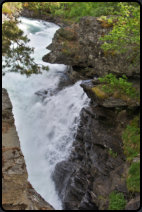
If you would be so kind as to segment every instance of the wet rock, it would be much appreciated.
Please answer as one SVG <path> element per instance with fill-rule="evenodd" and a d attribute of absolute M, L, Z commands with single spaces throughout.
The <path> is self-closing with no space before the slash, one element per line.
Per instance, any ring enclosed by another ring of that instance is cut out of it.
<path fill-rule="evenodd" d="M 61 199 L 63 203 L 63 206 L 64 210 L 88 209 L 92 209 L 96 208 L 96 206 L 88 200 L 87 194 L 87 190 L 89 183 L 89 182 L 84 174 L 86 173 L 80 166 L 79 161 L 76 163 L 68 161 L 62 161 L 56 165 L 55 170 L 53 174 L 53 178 L 55 182 L 56 188 Z"/>
<path fill-rule="evenodd" d="M 94 203 L 90 201 L 90 193 L 88 192 L 86 192 L 82 200 L 81 201 L 81 202 L 78 209 L 81 210 L 98 210 L 98 208 Z"/>
<path fill-rule="evenodd" d="M 139 77 L 140 69 L 139 65 L 135 66 L 128 67 L 128 64 L 131 64 L 131 58 L 128 59 L 130 52 L 120 55 L 109 52 L 106 55 L 101 48 L 102 42 L 98 39 L 103 35 L 108 33 L 112 28 L 112 26 L 107 27 L 107 28 L 103 26 L 97 18 L 93 17 L 84 17 L 80 19 L 79 23 L 75 23 L 67 27 L 60 28 L 55 34 L 52 43 L 49 47 L 51 52 L 43 57 L 43 61 L 53 63 L 59 63 L 72 66 L 74 71 L 78 73 L 83 77 L 90 78 L 94 78 L 94 76 L 103 76 L 109 73 L 114 73 L 119 76 L 125 73 L 128 77 L 135 76 Z"/>
<path fill-rule="evenodd" d="M 36 94 L 39 98 L 40 96 L 40 98 L 43 102 L 44 100 L 47 96 L 47 94 L 50 92 L 48 90 L 42 89 L 40 90 L 36 92 L 35 91 L 35 96 Z"/>
<path fill-rule="evenodd" d="M 130 200 L 127 204 L 125 208 L 125 210 L 136 210 L 140 209 L 140 196 L 138 196 L 135 198 Z"/>
<path fill-rule="evenodd" d="M 79 209 L 86 210 L 107 209 L 108 205 L 108 197 L 110 192 L 114 189 L 126 190 L 125 185 L 121 188 L 123 183 L 122 182 L 121 177 L 123 170 L 119 171 L 117 170 L 124 166 L 122 165 L 125 163 L 123 153 L 121 146 L 122 145 L 121 136 L 119 136 L 115 130 L 116 125 L 115 120 L 115 112 L 108 109 L 103 109 L 97 106 L 93 107 L 84 108 L 81 112 L 81 119 L 80 124 L 78 128 L 76 138 L 73 144 L 73 148 L 70 156 L 68 160 L 60 163 L 56 166 L 54 174 L 56 178 L 54 178 L 57 190 L 59 193 L 63 203 L 65 209 L 77 210 Z M 109 153 L 109 149 L 111 149 L 118 154 L 114 159 Z M 100 201 L 98 196 L 104 196 L 105 201 Z M 118 186 L 116 189 L 116 184 Z M 112 177 L 115 176 L 115 179 Z"/>
<path fill-rule="evenodd" d="M 32 186 L 28 181 L 28 176 L 24 159 L 24 157 L 21 151 L 20 146 L 19 138 L 18 138 L 14 122 L 12 111 L 12 106 L 6 90 L 2 88 L 2 205 L 5 210 L 53 210 L 53 207 L 49 204 L 34 190 Z"/>
<path fill-rule="evenodd" d="M 55 168 L 55 170 L 53 174 L 53 178 L 55 182 L 57 189 L 58 192 L 61 199 L 63 199 L 65 195 L 65 190 L 66 186 L 68 183 L 69 179 L 73 172 L 75 168 L 73 163 L 67 162 L 68 161 L 63 161 L 59 163 L 58 163 Z"/>
<path fill-rule="evenodd" d="M 91 97 L 92 102 L 94 102 L 103 107 L 108 108 L 115 108 L 119 107 L 123 108 L 130 107 L 138 107 L 140 106 L 140 102 L 138 98 L 131 98 L 124 94 L 120 94 L 115 92 L 112 94 L 107 93 L 101 89 L 101 85 L 102 86 L 97 79 L 93 80 L 86 80 L 81 83 L 81 86 L 84 90 L 88 96 L 90 99 Z"/>
<path fill-rule="evenodd" d="M 48 93 L 48 91 L 43 89 L 41 90 L 40 90 L 34 93 L 38 96 L 42 96 L 43 97 L 47 95 Z"/>
<path fill-rule="evenodd" d="M 127 163 L 123 152 L 122 133 L 126 126 L 129 122 L 129 112 L 125 109 L 121 108 L 120 112 L 116 112 L 115 108 L 108 108 L 97 105 L 93 103 L 87 107 L 82 109 L 80 116 L 81 118 L 80 123 L 78 127 L 76 136 L 74 141 L 72 150 L 68 160 L 62 162 L 57 165 L 54 172 L 55 176 L 54 181 L 55 179 L 56 188 L 61 198 L 64 208 L 64 209 L 75 210 L 107 210 L 109 206 L 109 195 L 112 191 L 116 191 L 124 194 L 125 197 L 130 197 L 129 191 L 127 190 L 126 179 L 128 172 L 129 167 L 130 163 Z M 89 80 L 85 82 L 88 86 L 94 84 Z M 122 118 L 123 125 L 120 121 L 121 117 Z M 61 186 L 59 182 L 63 182 Z"/>

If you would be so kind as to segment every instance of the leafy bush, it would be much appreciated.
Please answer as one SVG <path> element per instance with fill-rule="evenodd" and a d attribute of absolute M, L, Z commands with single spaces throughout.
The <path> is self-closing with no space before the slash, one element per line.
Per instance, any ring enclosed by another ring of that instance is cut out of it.
<path fill-rule="evenodd" d="M 97 16 L 95 17 L 102 15 L 107 15 L 111 13 L 113 13 L 116 8 L 117 3 L 107 2 L 103 3 L 105 2 L 98 3 L 100 2 L 69 2 L 67 3 L 61 4 L 61 6 L 58 11 L 57 9 L 55 12 L 55 14 L 61 15 L 65 18 L 72 18 L 78 20 L 82 17 L 85 16 Z"/>
<path fill-rule="evenodd" d="M 117 6 L 119 7 L 120 11 L 116 11 L 117 18 L 117 21 L 113 27 L 112 31 L 108 32 L 110 33 L 99 39 L 105 42 L 102 44 L 102 49 L 106 51 L 110 50 L 114 50 L 117 53 L 131 52 L 131 54 L 129 54 L 129 58 L 133 59 L 133 63 L 135 64 L 136 62 L 139 63 L 140 55 L 140 5 L 137 3 L 131 3 L 131 4 L 124 2 L 119 2 Z M 116 17 L 112 17 L 107 21 L 113 21 Z"/>
<path fill-rule="evenodd" d="M 57 15 L 64 18 L 78 20 L 82 17 L 85 16 L 96 16 L 113 14 L 115 11 L 119 9 L 116 2 L 115 3 L 111 2 L 26 2 L 22 5 L 25 7 L 38 13 L 44 13 L 46 12 L 54 14 L 52 15 Z"/>
<path fill-rule="evenodd" d="M 123 210 L 125 207 L 126 201 L 124 197 L 123 193 L 119 193 L 115 191 L 114 191 L 110 193 L 109 198 L 109 208 L 107 209 L 112 210 Z"/>
<path fill-rule="evenodd" d="M 128 124 L 122 135 L 123 143 L 124 154 L 125 154 L 128 161 L 131 161 L 131 165 L 129 169 L 127 178 L 126 183 L 127 181 L 127 187 L 129 191 L 134 192 L 140 192 L 140 162 L 132 162 L 132 161 L 134 158 L 139 156 L 140 152 L 140 118 L 138 114 L 131 122 L 129 125 Z"/>
<path fill-rule="evenodd" d="M 22 2 L 4 2 L 2 6 L 2 13 L 9 15 L 15 14 L 16 12 L 22 9 Z"/>
<path fill-rule="evenodd" d="M 139 115 L 137 116 L 133 119 L 129 125 L 128 124 L 122 135 L 123 143 L 124 154 L 126 155 L 127 160 L 131 160 L 135 157 L 140 154 L 140 136 Z"/>
<path fill-rule="evenodd" d="M 135 162 L 133 163 L 132 163 L 129 169 L 127 180 L 127 187 L 129 191 L 134 192 L 140 192 L 140 162 Z"/>
<path fill-rule="evenodd" d="M 54 14 L 55 13 L 55 9 L 56 11 L 60 6 L 61 3 L 59 2 L 24 2 L 23 5 L 23 7 L 28 9 L 29 10 L 33 11 L 34 13 L 38 15 L 39 13 L 39 15 L 41 14 L 45 14 L 45 15 L 50 13 Z"/>
<path fill-rule="evenodd" d="M 138 95 L 138 93 L 137 93 L 135 88 L 131 85 L 133 84 L 127 81 L 127 77 L 125 75 L 121 75 L 123 76 L 117 79 L 116 76 L 111 73 L 105 76 L 106 77 L 99 78 L 99 81 L 102 83 L 106 83 L 106 84 L 102 86 L 102 88 L 105 92 L 109 93 L 113 93 L 114 91 L 118 91 L 122 94 L 125 94 L 133 98 L 133 97 L 137 97 Z"/>

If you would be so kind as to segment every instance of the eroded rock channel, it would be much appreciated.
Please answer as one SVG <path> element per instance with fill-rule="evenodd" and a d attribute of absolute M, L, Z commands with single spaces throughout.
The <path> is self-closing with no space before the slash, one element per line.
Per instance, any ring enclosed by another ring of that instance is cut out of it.
<path fill-rule="evenodd" d="M 140 101 L 132 101 L 128 98 L 124 97 L 122 99 L 119 95 L 105 96 L 99 89 L 100 83 L 97 78 L 106 74 L 112 73 L 118 76 L 126 75 L 129 80 L 133 82 L 135 87 L 139 90 L 140 78 L 140 71 L 139 66 L 126 67 L 129 62 L 126 55 L 112 55 L 114 54 L 105 55 L 101 48 L 101 44 L 99 37 L 107 33 L 112 28 L 104 28 L 101 22 L 97 18 L 91 17 L 83 17 L 79 23 L 75 23 L 70 26 L 61 28 L 56 32 L 52 42 L 47 48 L 52 51 L 42 57 L 45 62 L 64 64 L 69 66 L 64 72 L 65 80 L 55 80 L 59 72 L 57 66 L 55 71 L 53 66 L 49 64 L 51 71 L 45 77 L 49 85 L 52 89 L 47 91 L 35 90 L 34 85 L 30 92 L 29 99 L 36 93 L 38 97 L 44 97 L 42 100 L 43 106 L 40 101 L 41 110 L 42 118 L 46 122 L 41 122 L 46 129 L 48 133 L 43 130 L 44 139 L 49 145 L 47 149 L 52 151 L 46 152 L 40 145 L 40 159 L 45 153 L 44 164 L 52 167 L 52 178 L 55 183 L 56 190 L 62 202 L 64 210 L 107 210 L 109 206 L 109 195 L 114 191 L 122 193 L 127 201 L 125 208 L 127 210 L 135 210 L 139 208 L 140 202 L 140 196 L 139 192 L 130 192 L 127 187 L 126 179 L 130 165 L 125 156 L 123 150 L 122 133 L 134 116 L 139 114 L 140 108 Z M 11 166 L 12 161 L 16 162 L 16 168 L 23 165 L 23 169 L 18 168 L 17 174 L 22 174 L 22 178 L 27 182 L 27 174 L 22 154 L 19 149 L 19 143 L 15 144 L 8 150 L 5 142 L 3 149 L 4 186 L 8 185 L 9 175 L 12 176 L 13 170 Z M 11 133 L 10 128 L 13 123 L 13 119 L 9 118 L 9 113 L 3 111 L 3 117 L 8 117 L 8 122 L 3 120 L 3 131 L 4 141 L 7 132 Z M 12 206 L 14 207 L 42 209 L 48 207 L 38 195 L 39 201 L 39 205 L 33 206 L 29 202 L 19 206 Z M 6 208 L 12 207 L 6 204 L 5 198 L 7 198 L 7 187 L 4 187 L 3 204 Z M 35 192 L 28 182 L 25 187 L 25 195 L 27 194 L 29 199 L 29 190 Z M 5 167 L 5 163 L 10 154 L 12 158 Z M 87 105 L 85 104 L 86 94 L 90 100 Z M 23 196 L 20 191 L 23 185 L 20 185 L 19 194 L 25 201 Z M 53 116 L 53 109 L 54 107 L 54 117 L 58 117 L 54 123 Z M 38 109 L 34 109 L 36 115 L 40 107 L 38 103 Z M 139 155 L 133 161 L 140 161 Z M 67 132 L 62 134 L 62 130 L 56 130 L 60 128 Z M 35 128 L 39 126 L 36 121 L 34 124 Z M 45 113 L 50 121 L 45 120 Z M 42 79 L 42 83 L 45 81 L 42 77 L 38 82 Z M 55 127 L 58 120 L 58 128 Z M 11 206 L 13 200 L 9 200 Z M 7 92 L 3 90 L 4 96 Z M 38 139 L 37 144 L 42 140 Z M 54 106 L 59 104 L 59 108 Z M 43 182 L 49 180 L 45 178 Z M 17 157 L 20 153 L 21 158 Z M 78 116 L 80 112 L 80 121 Z M 8 155 L 5 152 L 10 151 Z M 45 197 L 48 194 L 44 192 Z M 71 151 L 66 154 L 67 150 Z M 73 127 L 74 123 L 76 131 Z M 53 141 L 52 145 L 49 144 Z"/>
<path fill-rule="evenodd" d="M 15 126 L 12 111 L 12 105 L 11 103 L 7 92 L 6 89 L 2 89 L 2 179 L 3 183 L 2 192 L 2 205 L 5 210 L 53 210 L 53 207 L 49 204 L 34 190 L 32 186 L 28 181 L 28 176 L 26 167 L 24 157 L 21 151 L 20 146 L 19 138 L 18 137 Z"/>

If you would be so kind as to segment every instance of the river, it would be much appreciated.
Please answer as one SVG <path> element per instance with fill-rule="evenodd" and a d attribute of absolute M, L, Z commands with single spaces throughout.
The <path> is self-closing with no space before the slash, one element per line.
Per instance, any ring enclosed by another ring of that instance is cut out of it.
<path fill-rule="evenodd" d="M 56 209 L 62 210 L 62 205 L 55 189 L 54 183 L 52 179 L 52 174 L 57 163 L 67 158 L 70 152 L 79 121 L 79 115 L 82 108 L 88 104 L 88 99 L 82 88 L 80 86 L 80 81 L 71 86 L 68 86 L 58 91 L 58 85 L 66 70 L 66 66 L 61 64 L 52 64 L 43 62 L 41 57 L 51 51 L 45 48 L 50 44 L 55 33 L 60 27 L 56 25 L 45 21 L 28 19 L 20 16 L 21 23 L 18 25 L 30 39 L 29 45 L 35 48 L 34 54 L 35 62 L 49 66 L 49 71 L 42 71 L 42 74 L 33 74 L 29 77 L 13 72 L 9 72 L 4 75 L 2 81 L 2 87 L 7 89 L 13 106 L 13 112 L 17 131 L 20 141 L 21 149 L 24 156 L 27 168 L 29 181 L 37 192 Z M 35 93 L 43 90 L 48 90 L 48 93 L 44 96 L 36 95 Z"/>

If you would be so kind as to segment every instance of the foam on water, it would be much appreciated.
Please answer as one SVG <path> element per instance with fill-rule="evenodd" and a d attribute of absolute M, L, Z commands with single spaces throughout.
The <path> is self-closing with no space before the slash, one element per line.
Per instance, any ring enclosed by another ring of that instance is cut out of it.
<path fill-rule="evenodd" d="M 45 63 L 41 60 L 42 56 L 48 52 L 46 48 L 52 41 L 54 34 L 59 27 L 54 24 L 46 22 L 24 18 L 20 18 L 21 22 L 19 26 L 30 39 L 30 46 L 34 47 L 35 49 L 34 57 L 37 63 L 41 63 L 49 66 L 49 72 L 43 71 L 42 74 L 36 75 L 34 74 L 27 78 L 26 76 L 11 72 L 4 75 L 2 83 L 3 87 L 7 89 L 13 105 L 13 111 L 15 119 L 16 128 L 20 139 L 21 148 L 24 155 L 28 173 L 28 179 L 37 192 L 56 209 L 62 209 L 61 202 L 56 192 L 54 183 L 51 176 L 56 164 L 69 156 L 72 144 L 79 120 L 80 109 L 88 103 L 88 99 L 82 88 L 80 86 L 80 82 L 78 82 L 72 86 L 69 86 L 53 95 L 47 94 L 47 96 L 44 100 L 35 94 L 38 90 L 45 89 L 49 89 L 53 90 L 57 88 L 60 78 L 59 72 L 64 72 L 67 66 L 63 65 Z"/>

